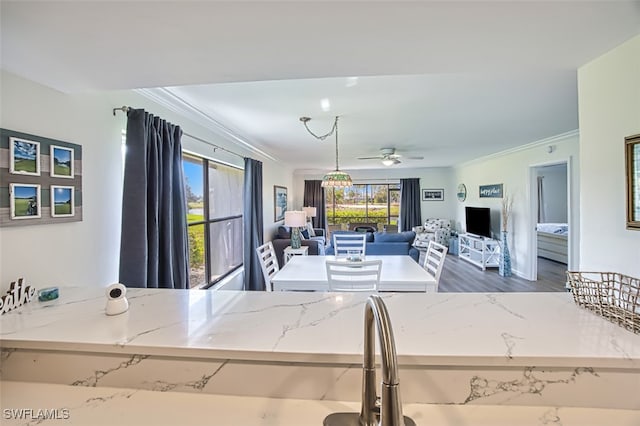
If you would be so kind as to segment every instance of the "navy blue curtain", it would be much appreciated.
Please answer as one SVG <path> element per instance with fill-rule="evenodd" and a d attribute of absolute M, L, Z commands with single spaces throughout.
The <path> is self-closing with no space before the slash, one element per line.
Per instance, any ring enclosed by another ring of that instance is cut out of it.
<path fill-rule="evenodd" d="M 401 231 L 408 231 L 412 229 L 412 227 L 421 225 L 421 216 L 420 179 L 417 178 L 400 179 L 401 198 L 400 196 L 400 219 Z"/>
<path fill-rule="evenodd" d="M 139 109 L 132 109 L 128 112 L 122 216 L 119 281 L 127 287 L 189 289 L 189 271 L 188 240 L 186 220 L 186 200 L 183 175 L 181 139 L 182 131 L 179 127 Z"/>
<path fill-rule="evenodd" d="M 303 206 L 316 207 L 316 217 L 312 218 L 314 228 L 321 228 L 326 230 L 327 226 L 326 219 L 325 198 L 324 189 L 321 185 L 322 180 L 305 180 L 303 199 Z"/>
<path fill-rule="evenodd" d="M 263 244 L 263 201 L 262 178 L 262 162 L 249 158 L 244 158 L 243 216 L 243 255 L 244 277 L 244 289 L 251 291 L 260 291 L 265 290 L 264 280 L 259 259 L 255 249 Z"/>

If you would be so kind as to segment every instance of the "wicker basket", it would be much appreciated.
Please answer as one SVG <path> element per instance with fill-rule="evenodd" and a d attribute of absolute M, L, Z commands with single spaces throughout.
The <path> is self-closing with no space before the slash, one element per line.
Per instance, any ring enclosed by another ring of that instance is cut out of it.
<path fill-rule="evenodd" d="M 640 279 L 617 273 L 609 272 L 574 272 L 568 271 L 567 275 L 575 302 L 580 306 L 590 310 L 610 321 L 615 323 L 635 333 L 640 335 Z"/>

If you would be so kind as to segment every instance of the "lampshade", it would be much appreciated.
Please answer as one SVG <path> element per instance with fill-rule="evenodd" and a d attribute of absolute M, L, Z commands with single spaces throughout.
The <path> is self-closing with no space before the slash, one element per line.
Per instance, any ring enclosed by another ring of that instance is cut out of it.
<path fill-rule="evenodd" d="M 306 215 L 304 211 L 286 211 L 284 221 L 285 226 L 294 227 L 301 227 L 306 225 Z"/>
<path fill-rule="evenodd" d="M 337 170 L 335 170 L 326 174 L 323 178 L 321 185 L 323 187 L 348 187 L 353 185 L 351 177 L 347 173 Z"/>
<path fill-rule="evenodd" d="M 311 218 L 316 217 L 317 212 L 316 207 L 312 207 L 308 206 L 309 207 L 303 207 L 302 209 L 305 213 L 308 218 Z"/>

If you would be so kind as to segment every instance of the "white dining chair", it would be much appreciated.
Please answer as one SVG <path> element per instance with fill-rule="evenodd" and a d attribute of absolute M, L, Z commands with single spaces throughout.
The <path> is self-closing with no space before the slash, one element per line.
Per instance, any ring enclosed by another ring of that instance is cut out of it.
<path fill-rule="evenodd" d="M 260 262 L 262 271 L 264 278 L 265 283 L 266 291 L 272 291 L 272 285 L 271 280 L 274 275 L 279 271 L 279 266 L 275 251 L 272 242 L 269 241 L 256 249 Z"/>
<path fill-rule="evenodd" d="M 337 233 L 333 235 L 333 244 L 335 256 L 339 257 L 346 256 L 354 252 L 361 256 L 365 256 L 366 248 L 366 233 L 348 234 L 343 234 Z"/>
<path fill-rule="evenodd" d="M 339 260 L 334 261 L 326 260 L 326 268 L 329 291 L 338 291 L 359 292 L 364 291 L 377 292 L 380 279 L 382 264 L 382 260 L 376 260 L 353 262 L 347 262 Z"/>
<path fill-rule="evenodd" d="M 427 250 L 424 262 L 423 267 L 428 273 L 434 277 L 435 281 L 435 287 L 437 293 L 440 278 L 448 249 L 447 247 L 434 241 L 430 241 Z"/>

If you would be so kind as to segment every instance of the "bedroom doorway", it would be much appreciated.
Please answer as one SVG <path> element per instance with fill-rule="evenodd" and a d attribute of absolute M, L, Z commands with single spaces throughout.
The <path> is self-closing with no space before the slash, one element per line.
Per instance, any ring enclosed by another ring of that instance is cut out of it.
<path fill-rule="evenodd" d="M 571 221 L 570 160 L 530 166 L 532 228 L 533 232 L 530 256 L 532 279 L 537 280 L 541 278 L 557 280 L 564 283 L 566 279 L 566 271 L 569 267 L 571 255 L 571 240 L 570 235 Z"/>

